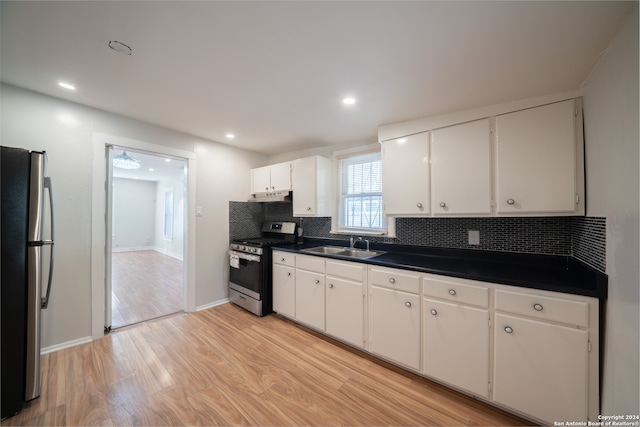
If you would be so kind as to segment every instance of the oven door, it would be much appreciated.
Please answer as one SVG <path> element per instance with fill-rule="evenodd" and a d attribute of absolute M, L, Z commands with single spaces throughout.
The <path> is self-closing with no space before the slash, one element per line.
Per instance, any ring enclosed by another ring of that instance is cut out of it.
<path fill-rule="evenodd" d="M 233 251 L 229 251 L 230 259 L 230 273 L 229 277 L 230 285 L 235 289 L 241 291 L 237 286 L 246 289 L 245 293 L 259 300 L 263 289 L 264 277 L 264 271 L 261 256 Z"/>

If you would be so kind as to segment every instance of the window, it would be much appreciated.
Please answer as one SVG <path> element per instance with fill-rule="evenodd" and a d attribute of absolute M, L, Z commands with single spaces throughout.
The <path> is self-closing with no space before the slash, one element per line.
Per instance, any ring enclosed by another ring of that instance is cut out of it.
<path fill-rule="evenodd" d="M 167 190 L 165 193 L 164 216 L 164 239 L 173 239 L 173 190 Z"/>
<path fill-rule="evenodd" d="M 338 167 L 339 171 L 339 196 L 338 231 L 347 232 L 382 233 L 386 232 L 386 221 L 383 213 L 382 190 L 382 165 L 380 152 L 376 151 L 340 158 Z"/>

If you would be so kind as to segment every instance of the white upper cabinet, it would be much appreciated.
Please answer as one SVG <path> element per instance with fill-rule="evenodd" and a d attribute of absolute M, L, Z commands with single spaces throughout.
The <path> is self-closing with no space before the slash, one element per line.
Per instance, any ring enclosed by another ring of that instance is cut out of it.
<path fill-rule="evenodd" d="M 328 217 L 332 215 L 331 209 L 332 205 L 332 165 L 331 160 L 318 156 L 314 156 L 296 160 L 292 162 L 293 217 Z"/>
<path fill-rule="evenodd" d="M 432 209 L 434 215 L 488 215 L 492 214 L 491 185 L 491 144 L 490 119 L 484 119 L 436 130 L 431 133 L 431 165 Z"/>
<path fill-rule="evenodd" d="M 397 216 L 421 216 L 430 214 L 430 179 L 429 156 L 429 132 L 419 134 L 382 142 L 382 170 L 384 211 L 386 215 Z"/>
<path fill-rule="evenodd" d="M 291 181 L 291 162 L 285 162 L 277 164 L 262 167 L 251 170 L 251 194 L 280 191 L 290 191 L 292 186 Z"/>
<path fill-rule="evenodd" d="M 584 214 L 584 208 L 582 184 L 583 155 L 582 138 L 576 138 L 576 117 L 580 118 L 575 99 L 496 116 L 496 191 L 497 213 L 506 215 L 523 214 Z M 580 130 L 582 121 L 578 119 Z"/>

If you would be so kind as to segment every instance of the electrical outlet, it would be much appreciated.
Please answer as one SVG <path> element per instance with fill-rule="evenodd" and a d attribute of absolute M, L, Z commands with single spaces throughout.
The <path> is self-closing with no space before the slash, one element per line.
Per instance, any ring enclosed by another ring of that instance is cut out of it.
<path fill-rule="evenodd" d="M 479 245 L 480 243 L 480 237 L 479 230 L 468 230 L 468 244 L 471 245 Z"/>

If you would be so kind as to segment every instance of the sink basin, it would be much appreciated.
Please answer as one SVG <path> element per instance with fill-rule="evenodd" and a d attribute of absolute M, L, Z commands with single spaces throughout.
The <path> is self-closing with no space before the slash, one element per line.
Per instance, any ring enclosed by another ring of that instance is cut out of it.
<path fill-rule="evenodd" d="M 333 255 L 345 251 L 345 247 L 329 246 L 319 246 L 321 247 L 317 247 L 306 249 L 302 249 L 302 251 L 307 252 L 322 254 L 331 254 Z"/>
<path fill-rule="evenodd" d="M 381 251 L 370 251 L 359 249 L 352 249 L 343 247 L 333 246 L 321 246 L 313 248 L 302 249 L 303 252 L 307 252 L 311 253 L 333 255 L 354 258 L 364 259 L 374 257 L 386 253 Z"/>
<path fill-rule="evenodd" d="M 358 249 L 347 249 L 340 252 L 335 255 L 344 256 L 357 258 L 364 259 L 369 258 L 383 254 L 385 252 L 377 251 L 370 251 Z"/>

